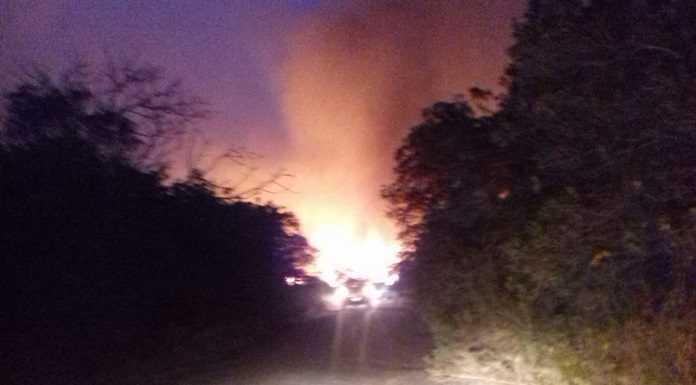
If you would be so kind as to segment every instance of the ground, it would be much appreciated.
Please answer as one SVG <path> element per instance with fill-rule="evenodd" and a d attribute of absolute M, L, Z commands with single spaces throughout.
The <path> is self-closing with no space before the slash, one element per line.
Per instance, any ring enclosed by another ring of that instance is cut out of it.
<path fill-rule="evenodd" d="M 372 309 L 365 307 L 348 308 L 342 311 L 327 311 L 302 320 L 268 344 L 256 348 L 254 353 L 237 362 L 211 383 L 216 385 L 239 384 L 277 385 L 304 384 L 397 384 L 425 383 L 424 358 L 433 347 L 431 335 L 419 315 L 409 306 L 392 304 L 380 308 Z M 419 378 L 418 382 L 404 382 L 398 380 Z"/>
<path fill-rule="evenodd" d="M 146 383 L 229 385 L 241 384 L 256 385 L 295 385 L 314 384 L 341 385 L 345 384 L 396 385 L 434 384 L 426 371 L 426 358 L 434 347 L 432 337 L 420 314 L 406 303 L 391 303 L 386 306 L 374 309 L 363 307 L 350 308 L 342 311 L 327 311 L 302 318 L 273 338 L 250 348 L 242 357 L 214 361 L 196 368 L 171 368 L 157 379 L 152 378 Z"/>

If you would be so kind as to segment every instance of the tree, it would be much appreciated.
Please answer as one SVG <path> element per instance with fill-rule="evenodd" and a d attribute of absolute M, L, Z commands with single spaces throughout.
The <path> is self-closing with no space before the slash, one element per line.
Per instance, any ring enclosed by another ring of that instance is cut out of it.
<path fill-rule="evenodd" d="M 36 70 L 21 79 L 18 86 L 6 95 L 8 103 L 2 134 L 3 142 L 27 145 L 42 139 L 72 136 L 90 141 L 106 153 L 128 157 L 144 166 L 158 166 L 187 131 L 191 129 L 191 124 L 207 115 L 204 103 L 183 91 L 180 81 L 167 81 L 161 69 L 151 65 L 137 65 L 127 62 L 120 64 L 111 61 L 98 70 L 83 64 L 75 65 L 56 79 L 44 71 Z"/>
<path fill-rule="evenodd" d="M 473 329 L 488 317 L 490 325 L 505 314 L 529 320 L 534 341 L 552 341 L 557 361 L 567 377 L 616 382 L 630 366 L 635 383 L 695 383 L 691 369 L 672 364 L 695 359 L 690 343 L 696 335 L 692 314 L 696 272 L 691 239 L 695 236 L 693 209 L 696 196 L 696 158 L 693 154 L 696 136 L 695 29 L 696 7 L 692 1 L 628 1 L 532 0 L 523 21 L 515 26 L 515 42 L 510 51 L 512 61 L 506 72 L 508 89 L 497 112 L 474 118 L 467 108 L 454 119 L 427 120 L 413 129 L 396 155 L 396 180 L 383 191 L 412 249 L 409 270 L 412 284 L 428 313 L 451 327 Z M 632 357 L 646 355 L 650 344 L 660 345 L 664 355 L 647 364 Z M 612 358 L 587 346 L 586 339 L 615 350 Z M 630 340 L 633 352 L 620 355 L 618 348 Z M 509 298 L 506 314 L 493 298 Z M 672 345 L 677 328 L 684 343 Z M 478 90 L 472 97 L 486 97 L 486 93 Z M 462 354 L 471 354 L 470 347 L 462 347 Z M 505 190 L 496 189 L 501 180 Z"/>
<path fill-rule="evenodd" d="M 8 107 L 0 134 L 0 245 L 0 276 L 3 359 L 0 365 L 6 383 L 40 383 L 109 382 L 114 373 L 122 374 L 121 362 L 153 359 L 169 361 L 173 347 L 193 350 L 191 336 L 215 328 L 227 353 L 240 353 L 246 346 L 282 326 L 303 305 L 293 302 L 283 277 L 313 256 L 293 214 L 271 204 L 261 205 L 244 201 L 237 193 L 220 197 L 221 188 L 200 174 L 189 175 L 189 179 L 172 181 L 152 163 L 182 131 L 185 123 L 200 116 L 192 99 L 178 99 L 177 87 L 158 88 L 160 76 L 146 70 L 123 69 L 105 72 L 107 88 L 98 88 L 86 74 L 68 75 L 58 82 L 40 74 L 6 94 Z M 119 378 L 117 382 L 139 382 Z"/>
<path fill-rule="evenodd" d="M 542 185 L 555 187 L 573 183 L 581 193 L 614 194 L 617 180 L 625 184 L 640 183 L 659 204 L 677 197 L 686 201 L 694 201 L 688 190 L 677 187 L 694 185 L 692 166 L 684 163 L 692 158 L 688 150 L 694 143 L 693 123 L 694 97 L 694 42 L 686 38 L 694 36 L 693 27 L 683 22 L 684 18 L 695 13 L 689 1 L 661 3 L 590 1 L 570 1 L 556 2 L 536 1 L 531 3 L 525 22 L 516 27 L 516 42 L 510 50 L 512 61 L 507 73 L 511 80 L 509 93 L 503 104 L 503 112 L 517 128 L 519 140 L 536 147 L 534 158 Z"/>
<path fill-rule="evenodd" d="M 403 229 L 402 238 L 410 244 L 417 239 L 430 213 L 445 211 L 454 200 L 464 203 L 464 197 L 477 199 L 469 202 L 472 210 L 466 219 L 474 222 L 478 210 L 484 210 L 491 198 L 506 191 L 509 182 L 503 150 L 497 140 L 494 123 L 488 118 L 476 118 L 466 102 L 458 101 L 450 103 L 444 102 L 437 103 L 423 112 L 424 123 L 412 129 L 404 144 L 397 150 L 395 172 L 398 179 L 383 188 L 382 195 L 390 204 L 390 214 Z"/>

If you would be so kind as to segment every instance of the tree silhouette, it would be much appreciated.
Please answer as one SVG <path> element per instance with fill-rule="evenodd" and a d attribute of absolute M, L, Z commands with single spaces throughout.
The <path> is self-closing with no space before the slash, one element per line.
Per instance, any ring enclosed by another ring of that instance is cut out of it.
<path fill-rule="evenodd" d="M 2 249 L 0 261 L 0 297 L 3 355 L 0 366 L 4 383 L 61 383 L 88 382 L 120 370 L 118 363 L 145 359 L 153 353 L 167 358 L 173 342 L 186 347 L 187 337 L 212 327 L 225 329 L 225 350 L 239 353 L 244 346 L 284 325 L 291 313 L 300 311 L 284 285 L 284 275 L 295 271 L 297 263 L 312 257 L 293 214 L 271 205 L 258 205 L 217 195 L 216 187 L 202 177 L 165 184 L 165 175 L 142 165 L 143 156 L 152 160 L 152 145 L 160 146 L 179 131 L 167 131 L 170 124 L 199 116 L 188 102 L 172 103 L 173 88 L 158 91 L 148 86 L 155 73 L 127 70 L 107 83 L 124 86 L 101 94 L 80 80 L 70 79 L 58 84 L 42 76 L 7 93 L 7 111 L 0 150 L 0 238 Z M 140 90 L 130 94 L 130 86 Z"/>
<path fill-rule="evenodd" d="M 183 89 L 180 82 L 167 80 L 160 68 L 145 64 L 136 65 L 130 62 L 117 63 L 112 61 L 100 68 L 78 63 L 65 71 L 56 79 L 43 70 L 35 70 L 24 77 L 16 88 L 7 94 L 8 105 L 2 134 L 6 142 L 17 144 L 28 144 L 47 137 L 51 138 L 70 136 L 81 138 L 97 145 L 101 151 L 114 155 L 127 156 L 145 166 L 153 166 L 163 161 L 177 141 L 183 140 L 183 135 L 192 129 L 192 124 L 208 115 L 203 102 L 187 94 Z"/>
<path fill-rule="evenodd" d="M 621 383 L 621 378 L 630 378 L 633 383 L 696 383 L 695 371 L 683 362 L 694 362 L 696 265 L 694 258 L 696 179 L 696 127 L 693 114 L 696 109 L 696 42 L 692 20 L 696 15 L 694 1 L 530 1 L 524 20 L 515 26 L 515 44 L 509 49 L 512 61 L 506 72 L 507 92 L 494 114 L 476 116 L 462 102 L 437 103 L 425 112 L 423 123 L 413 128 L 396 155 L 396 180 L 383 191 L 411 249 L 408 271 L 405 275 L 438 330 L 478 331 L 481 341 L 495 324 L 515 331 L 516 338 L 501 348 L 530 359 L 526 364 L 534 367 L 533 357 L 554 357 L 564 376 L 543 380 L 544 367 L 529 375 L 537 382 L 559 383 L 563 378 L 582 378 L 590 383 Z M 491 96 L 474 87 L 472 97 L 474 103 Z M 479 350 L 464 346 L 459 351 L 464 356 L 476 355 Z M 587 341 L 607 348 L 602 351 L 587 345 Z M 657 345 L 661 351 L 659 358 L 650 353 Z M 547 346 L 558 353 L 549 355 Z"/>

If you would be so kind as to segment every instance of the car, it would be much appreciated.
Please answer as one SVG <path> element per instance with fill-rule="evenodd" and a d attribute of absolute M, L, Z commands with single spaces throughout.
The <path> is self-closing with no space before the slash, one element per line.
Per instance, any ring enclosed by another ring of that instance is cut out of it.
<path fill-rule="evenodd" d="M 376 285 L 365 279 L 350 278 L 335 288 L 331 301 L 334 306 L 340 309 L 357 306 L 366 307 L 373 307 L 379 304 L 381 297 L 381 291 Z"/>

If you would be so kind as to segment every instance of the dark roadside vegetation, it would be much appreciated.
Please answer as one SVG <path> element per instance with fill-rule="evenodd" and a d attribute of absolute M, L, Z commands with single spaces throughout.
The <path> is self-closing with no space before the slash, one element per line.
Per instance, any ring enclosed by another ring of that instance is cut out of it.
<path fill-rule="evenodd" d="M 167 152 L 184 141 L 186 129 L 204 115 L 202 104 L 184 94 L 176 83 L 167 82 L 154 67 L 112 64 L 96 70 L 79 65 L 57 78 L 33 71 L 5 96 L 0 152 L 0 371 L 3 384 L 159 383 L 158 372 L 234 356 L 284 327 L 304 307 L 285 286 L 283 276 L 295 273 L 295 265 L 311 257 L 294 215 L 274 206 L 249 203 L 235 190 L 223 190 L 207 180 L 199 169 L 191 168 L 179 180 L 168 176 Z"/>
<path fill-rule="evenodd" d="M 511 61 L 502 80 L 503 95 L 474 87 L 469 101 L 438 102 L 424 111 L 423 122 L 412 129 L 396 156 L 396 179 L 382 191 L 410 249 L 402 278 L 425 309 L 438 338 L 438 350 L 433 359 L 433 372 L 445 376 L 477 376 L 531 384 L 696 384 L 696 23 L 696 3 L 692 0 L 656 1 L 530 0 L 524 19 L 515 24 L 515 43 L 509 50 Z"/>

